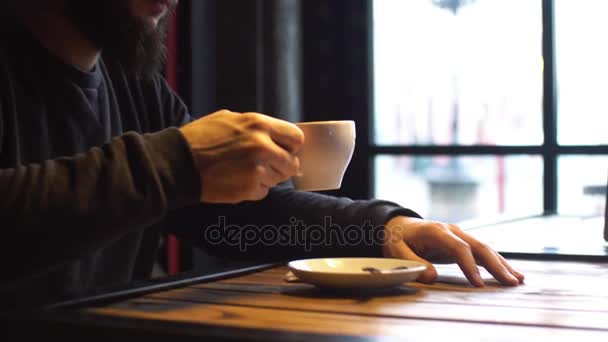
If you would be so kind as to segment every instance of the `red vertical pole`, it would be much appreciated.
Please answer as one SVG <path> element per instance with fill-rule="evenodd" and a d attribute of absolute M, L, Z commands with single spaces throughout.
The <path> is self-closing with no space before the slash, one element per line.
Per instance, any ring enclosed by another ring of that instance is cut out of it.
<path fill-rule="evenodd" d="M 170 19 L 167 40 L 167 60 L 165 73 L 167 81 L 173 89 L 177 89 L 177 31 L 178 25 L 176 13 L 173 13 Z M 174 236 L 170 234 L 168 237 L 167 246 L 167 270 L 169 275 L 174 275 L 180 272 L 180 249 L 179 240 Z"/>

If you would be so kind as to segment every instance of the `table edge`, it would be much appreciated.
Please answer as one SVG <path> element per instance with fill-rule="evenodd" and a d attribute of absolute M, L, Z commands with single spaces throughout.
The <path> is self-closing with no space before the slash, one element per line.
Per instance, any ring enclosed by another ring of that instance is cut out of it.
<path fill-rule="evenodd" d="M 84 297 L 51 304 L 44 307 L 41 311 L 49 311 L 61 309 L 76 309 L 111 304 L 120 301 L 122 301 L 141 296 L 153 292 L 163 291 L 188 286 L 193 284 L 217 281 L 245 275 L 285 265 L 285 262 L 274 262 L 272 263 L 267 263 L 216 273 L 209 274 L 170 281 L 163 280 L 140 286 L 130 286 L 126 288 L 97 295 Z"/>

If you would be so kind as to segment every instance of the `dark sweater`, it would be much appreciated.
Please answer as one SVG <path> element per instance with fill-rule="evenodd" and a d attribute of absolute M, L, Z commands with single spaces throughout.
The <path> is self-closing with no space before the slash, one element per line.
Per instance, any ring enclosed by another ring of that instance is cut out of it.
<path fill-rule="evenodd" d="M 399 215 L 417 216 L 414 212 L 385 201 L 355 201 L 312 193 L 297 192 L 287 186 L 276 187 L 263 201 L 231 205 L 207 205 L 199 203 L 200 183 L 187 143 L 177 128 L 191 120 L 186 107 L 159 75 L 148 81 L 128 77 L 120 65 L 110 60 L 101 60 L 93 73 L 82 72 L 50 55 L 27 31 L 18 29 L 0 36 L 0 229 L 3 243 L 0 252 L 0 309 L 30 307 L 87 294 L 149 277 L 154 263 L 161 234 L 168 231 L 191 240 L 211 253 L 232 258 L 271 260 L 318 256 L 380 256 L 380 238 L 349 244 L 335 237 L 330 243 L 308 245 L 307 239 L 258 242 L 247 247 L 206 234 L 208 228 L 223 222 L 235 228 L 248 226 L 251 234 L 260 233 L 262 227 L 278 227 L 300 221 L 300 226 L 325 225 L 330 219 L 336 231 L 374 226 L 376 231 L 392 217 Z"/>

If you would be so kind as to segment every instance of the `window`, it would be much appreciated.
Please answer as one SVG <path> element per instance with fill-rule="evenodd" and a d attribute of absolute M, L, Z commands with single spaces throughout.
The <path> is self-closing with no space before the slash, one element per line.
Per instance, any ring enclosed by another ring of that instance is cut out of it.
<path fill-rule="evenodd" d="M 506 214 L 522 215 L 554 212 L 591 215 L 603 213 L 603 201 L 589 189 L 605 183 L 608 163 L 608 45 L 599 43 L 608 39 L 608 23 L 602 18 L 608 9 L 608 2 L 602 0 L 373 0 L 373 129 L 371 143 L 374 196 L 416 208 L 424 217 L 455 222 L 469 219 Z"/>
<path fill-rule="evenodd" d="M 558 140 L 560 144 L 569 145 L 608 145 L 608 101 L 606 96 L 608 92 L 608 45 L 604 43 L 608 34 L 608 22 L 604 19 L 608 9 L 608 2 L 603 0 L 556 0 L 555 5 L 555 20 L 556 76 L 558 108 Z"/>

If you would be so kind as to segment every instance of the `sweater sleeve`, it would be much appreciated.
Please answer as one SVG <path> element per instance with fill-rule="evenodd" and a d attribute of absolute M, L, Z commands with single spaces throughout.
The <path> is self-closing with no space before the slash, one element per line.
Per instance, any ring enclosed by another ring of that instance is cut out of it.
<path fill-rule="evenodd" d="M 296 191 L 287 183 L 273 189 L 264 200 L 236 205 L 201 205 L 190 207 L 169 214 L 169 226 L 176 235 L 190 240 L 210 254 L 235 259 L 274 261 L 312 257 L 382 256 L 384 225 L 395 216 L 421 217 L 416 213 L 391 202 L 376 200 L 360 201 L 314 193 Z"/>
<path fill-rule="evenodd" d="M 9 169 L 0 169 L 0 230 L 5 241 L 11 241 L 10 245 L 3 247 L 0 252 L 3 268 L 3 276 L 17 277 L 22 271 L 30 273 L 80 257 L 117 239 L 129 231 L 142 229 L 163 218 L 169 210 L 197 203 L 200 196 L 200 182 L 186 141 L 177 129 L 171 128 L 152 134 L 139 134 L 130 132 L 114 139 L 108 144 L 82 154 Z M 11 259 L 20 263 L 10 263 Z"/>
<path fill-rule="evenodd" d="M 401 215 L 419 217 L 414 211 L 403 208 L 394 203 L 379 200 L 357 201 L 314 193 L 295 191 L 289 182 L 271 190 L 268 196 L 262 201 L 245 203 L 238 205 L 217 205 L 199 204 L 170 212 L 167 223 L 168 230 L 180 237 L 188 240 L 214 255 L 235 259 L 282 260 L 298 257 L 333 256 L 382 256 L 384 225 L 393 217 Z M 183 125 L 192 120 L 183 103 L 161 77 L 158 83 L 163 95 L 164 103 L 172 117 L 167 120 L 177 126 Z"/>

